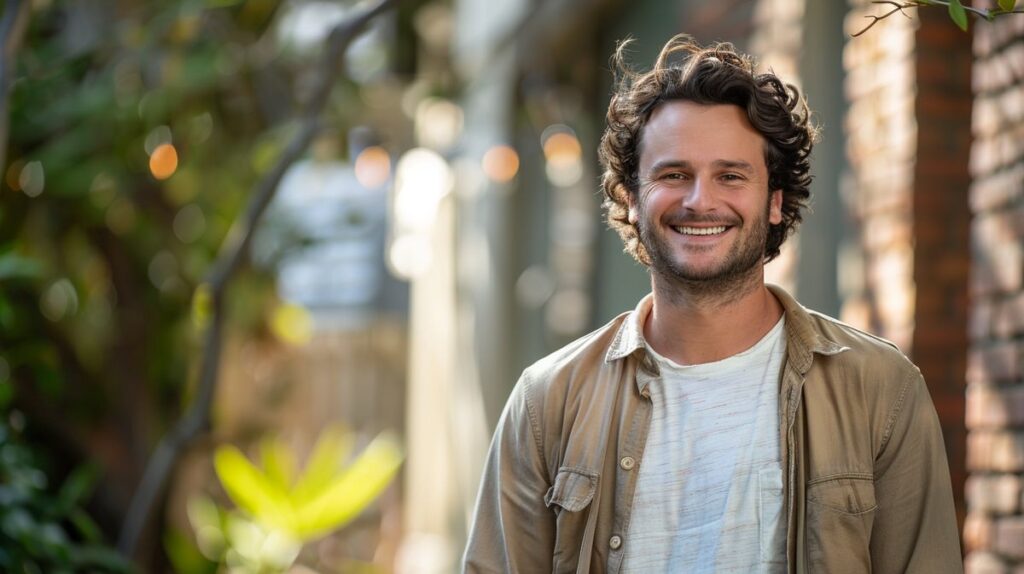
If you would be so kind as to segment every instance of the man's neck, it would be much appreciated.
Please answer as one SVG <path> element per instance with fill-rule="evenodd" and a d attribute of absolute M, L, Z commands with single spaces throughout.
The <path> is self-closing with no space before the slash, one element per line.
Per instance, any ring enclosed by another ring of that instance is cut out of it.
<path fill-rule="evenodd" d="M 659 281 L 653 281 L 654 300 L 651 311 L 644 324 L 644 337 L 657 353 L 682 365 L 701 364 L 725 359 L 748 349 L 758 342 L 779 320 L 783 312 L 782 305 L 763 283 L 763 276 L 742 290 L 732 290 L 727 299 L 713 299 L 705 293 L 687 295 L 677 289 L 667 290 L 659 287 Z"/>

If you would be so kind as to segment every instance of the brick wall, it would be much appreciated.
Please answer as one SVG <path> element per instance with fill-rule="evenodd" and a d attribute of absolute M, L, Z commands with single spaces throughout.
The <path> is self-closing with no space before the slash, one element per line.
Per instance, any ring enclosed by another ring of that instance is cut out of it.
<path fill-rule="evenodd" d="M 862 270 L 856 286 L 847 288 L 841 316 L 846 321 L 893 341 L 905 351 L 910 351 L 914 321 L 915 286 L 913 280 L 914 256 L 912 240 L 913 228 L 913 187 L 918 125 L 915 119 L 914 60 L 916 19 L 897 17 L 882 21 L 865 34 L 848 41 L 843 56 L 846 73 L 845 91 L 849 105 L 845 126 L 848 159 L 851 170 L 850 184 L 844 199 L 861 232 L 860 244 L 851 248 L 846 266 L 854 259 Z M 864 27 L 866 14 L 878 13 L 878 7 L 866 0 L 852 0 L 845 31 L 850 35 Z"/>
<path fill-rule="evenodd" d="M 843 318 L 895 342 L 922 370 L 940 418 L 947 450 L 959 520 L 963 521 L 965 468 L 964 375 L 966 368 L 969 252 L 968 163 L 971 147 L 971 37 L 953 26 L 944 10 L 924 9 L 909 13 L 913 18 L 890 17 L 847 44 L 843 59 L 847 70 L 846 92 L 850 105 L 846 123 L 852 184 L 846 200 L 860 227 L 859 258 L 863 269 L 858 290 L 844 303 Z M 848 34 L 864 28 L 866 14 L 879 14 L 878 6 L 857 0 L 846 17 Z"/>
<path fill-rule="evenodd" d="M 974 72 L 973 142 L 970 159 L 972 181 L 970 192 L 972 262 L 971 277 L 970 347 L 967 370 L 966 416 L 968 472 L 966 491 L 968 514 L 963 533 L 967 553 L 967 572 L 994 573 L 1024 572 L 1024 517 L 1022 511 L 1022 473 L 1024 469 L 1024 383 L 1021 364 L 1024 340 L 1024 17 L 1015 16 L 976 26 L 974 40 Z"/>

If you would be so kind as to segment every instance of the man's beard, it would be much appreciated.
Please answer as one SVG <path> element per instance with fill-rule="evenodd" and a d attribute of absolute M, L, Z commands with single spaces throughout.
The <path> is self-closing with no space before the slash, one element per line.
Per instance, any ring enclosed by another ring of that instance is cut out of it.
<path fill-rule="evenodd" d="M 647 219 L 641 218 L 637 223 L 639 238 L 649 254 L 651 271 L 656 277 L 656 282 L 681 295 L 684 293 L 726 301 L 738 296 L 747 291 L 760 275 L 758 271 L 764 262 L 765 250 L 769 228 L 770 202 L 759 219 L 732 228 L 738 231 L 746 231 L 746 235 L 740 238 L 739 243 L 717 264 L 704 269 L 697 269 L 685 261 L 685 255 L 677 257 L 675 251 L 668 241 L 649 227 Z M 704 217 L 672 222 L 678 226 L 695 223 L 732 223 L 713 218 Z"/>

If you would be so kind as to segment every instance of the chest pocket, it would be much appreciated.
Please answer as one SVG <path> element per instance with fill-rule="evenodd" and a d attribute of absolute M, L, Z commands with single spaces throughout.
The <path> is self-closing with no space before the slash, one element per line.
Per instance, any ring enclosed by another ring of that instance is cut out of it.
<path fill-rule="evenodd" d="M 598 474 L 580 469 L 562 467 L 558 472 L 553 486 L 545 493 L 544 502 L 556 515 L 556 534 L 553 557 L 552 572 L 556 574 L 575 572 L 580 559 L 581 548 L 585 546 L 588 553 L 592 544 L 594 520 L 590 520 L 592 514 L 596 515 L 597 509 L 592 507 L 598 486 Z"/>
<path fill-rule="evenodd" d="M 869 547 L 874 516 L 877 507 L 875 499 L 873 477 L 861 474 L 830 477 L 824 480 L 810 481 L 807 486 L 807 524 L 808 554 L 810 571 L 836 573 L 863 573 L 871 571 Z"/>

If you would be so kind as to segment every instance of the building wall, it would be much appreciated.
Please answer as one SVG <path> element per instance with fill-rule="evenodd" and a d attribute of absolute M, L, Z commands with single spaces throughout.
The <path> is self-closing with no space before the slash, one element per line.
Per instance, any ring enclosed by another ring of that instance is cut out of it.
<path fill-rule="evenodd" d="M 847 42 L 843 56 L 843 64 L 847 71 L 845 89 L 849 107 L 845 123 L 848 161 L 851 167 L 851 180 L 844 199 L 860 230 L 860 244 L 854 246 L 845 263 L 852 270 L 847 276 L 849 298 L 844 303 L 840 318 L 895 342 L 906 352 L 910 350 L 914 319 L 913 246 L 913 178 L 918 126 L 914 113 L 914 32 L 917 20 L 897 17 L 882 21 L 866 33 Z M 854 0 L 847 16 L 846 33 L 851 34 L 863 28 L 865 15 L 877 13 L 877 7 L 865 0 Z"/>
<path fill-rule="evenodd" d="M 970 347 L 967 374 L 966 412 L 968 477 L 966 488 L 968 512 L 964 533 L 968 572 L 983 573 L 1021 572 L 1024 568 L 1024 517 L 1022 511 L 1022 473 L 1024 469 L 1024 383 L 1021 366 L 1024 349 L 1024 122 L 1024 17 L 1014 16 L 975 26 L 973 83 L 975 95 L 973 113 L 973 136 L 970 164 L 972 183 L 970 187 L 971 280 Z"/>
<path fill-rule="evenodd" d="M 844 59 L 848 72 L 846 90 L 851 107 L 847 116 L 848 150 L 854 181 L 846 199 L 862 230 L 857 269 L 859 292 L 845 304 L 843 318 L 895 342 L 920 368 L 926 380 L 942 426 L 960 521 L 964 516 L 963 487 L 965 478 L 964 381 L 967 341 L 967 273 L 969 265 L 968 159 L 971 145 L 971 37 L 952 24 L 944 10 L 920 9 L 910 19 L 896 16 L 884 20 L 862 35 L 848 40 Z M 847 15 L 847 33 L 856 33 L 866 24 L 865 15 L 880 13 L 876 5 L 857 2 Z"/>

